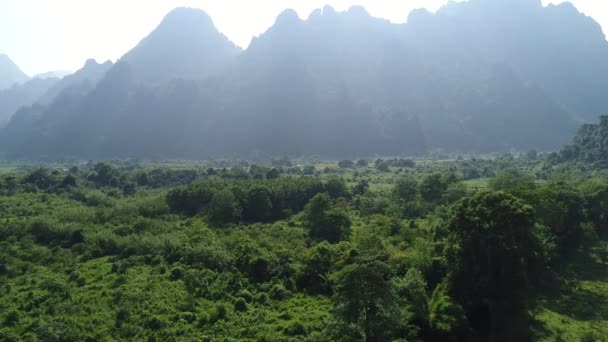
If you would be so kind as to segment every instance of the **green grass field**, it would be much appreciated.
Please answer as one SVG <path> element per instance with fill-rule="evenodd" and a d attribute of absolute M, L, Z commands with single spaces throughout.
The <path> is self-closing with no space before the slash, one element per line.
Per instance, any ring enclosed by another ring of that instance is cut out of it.
<path fill-rule="evenodd" d="M 608 341 L 608 242 L 600 241 L 597 247 L 592 248 L 590 253 L 580 253 L 572 257 L 570 264 L 564 265 L 565 269 L 563 283 L 564 283 L 559 295 L 547 297 L 540 300 L 538 307 L 534 314 L 538 324 L 536 328 L 540 341 Z"/>

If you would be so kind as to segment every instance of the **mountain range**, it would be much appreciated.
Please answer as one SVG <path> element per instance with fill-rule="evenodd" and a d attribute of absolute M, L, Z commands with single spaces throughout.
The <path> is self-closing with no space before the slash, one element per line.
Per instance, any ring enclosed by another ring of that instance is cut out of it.
<path fill-rule="evenodd" d="M 304 21 L 293 10 L 283 11 L 269 30 L 253 40 L 247 50 L 241 50 L 216 29 L 210 17 L 201 10 L 181 7 L 169 13 L 154 31 L 114 64 L 90 62 L 74 75 L 40 86 L 35 100 L 27 99 L 0 134 L 0 153 L 13 158 L 61 158 L 158 157 L 177 158 L 250 157 L 280 155 L 360 156 L 421 154 L 434 150 L 461 152 L 488 152 L 535 149 L 552 150 L 569 141 L 577 126 L 608 112 L 608 43 L 599 25 L 569 4 L 543 6 L 540 0 L 471 0 L 461 3 L 450 2 L 434 14 L 422 9 L 410 13 L 406 24 L 395 24 L 371 16 L 360 6 L 341 13 L 328 6 L 314 12 Z M 0 108 L 9 97 L 0 92 Z"/>

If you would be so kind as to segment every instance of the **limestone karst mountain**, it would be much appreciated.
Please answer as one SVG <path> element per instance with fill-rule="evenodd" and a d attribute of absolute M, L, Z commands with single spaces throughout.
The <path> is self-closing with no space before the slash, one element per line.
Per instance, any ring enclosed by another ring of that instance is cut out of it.
<path fill-rule="evenodd" d="M 435 149 L 450 151 L 490 152 L 511 150 L 554 149 L 570 139 L 580 121 L 590 120 L 608 111 L 608 101 L 603 95 L 608 86 L 608 44 L 598 24 L 568 4 L 544 6 L 537 0 L 472 0 L 461 3 L 450 3 L 434 14 L 424 10 L 413 11 L 405 24 L 395 24 L 373 17 L 359 6 L 340 13 L 328 6 L 313 12 L 308 19 L 301 19 L 294 10 L 283 11 L 269 30 L 253 40 L 243 52 L 216 29 L 208 15 L 199 9 L 181 8 L 172 11 L 150 35 L 113 65 L 102 70 L 99 82 L 62 97 L 55 94 L 56 101 L 42 101 L 34 108 L 26 109 L 2 132 L 3 152 L 11 156 L 147 157 L 152 156 L 201 158 L 214 156 L 295 154 L 332 156 L 356 154 L 381 155 L 416 154 Z"/>

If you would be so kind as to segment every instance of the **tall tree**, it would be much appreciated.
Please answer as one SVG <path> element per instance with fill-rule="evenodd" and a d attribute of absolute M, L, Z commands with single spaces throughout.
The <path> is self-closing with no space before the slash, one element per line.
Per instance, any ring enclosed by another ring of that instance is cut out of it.
<path fill-rule="evenodd" d="M 351 222 L 346 212 L 341 208 L 334 206 L 329 195 L 324 192 L 313 197 L 306 206 L 303 213 L 303 222 L 305 227 L 308 228 L 310 237 L 314 239 L 325 240 L 332 243 L 338 242 L 346 237 L 350 234 L 350 228 Z"/>
<path fill-rule="evenodd" d="M 390 269 L 385 263 L 375 260 L 360 260 L 343 268 L 343 269 L 332 276 L 335 286 L 336 314 L 341 321 L 357 328 L 365 341 L 370 342 L 390 340 L 392 333 L 396 331 L 403 317 L 399 305 L 398 298 L 390 280 Z"/>
<path fill-rule="evenodd" d="M 534 217 L 533 209 L 514 196 L 503 192 L 485 192 L 462 200 L 451 208 L 447 255 L 451 292 L 463 307 L 471 325 L 482 337 L 490 341 L 522 341 L 528 338 L 528 326 L 527 307 L 532 281 L 535 274 L 537 257 L 538 245 L 533 233 Z"/>

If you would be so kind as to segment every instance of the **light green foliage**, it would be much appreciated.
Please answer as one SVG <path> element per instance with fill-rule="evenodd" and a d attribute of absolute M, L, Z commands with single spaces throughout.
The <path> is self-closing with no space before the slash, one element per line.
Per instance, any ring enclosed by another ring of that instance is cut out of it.
<path fill-rule="evenodd" d="M 436 287 L 428 301 L 428 323 L 431 329 L 439 336 L 446 336 L 456 333 L 456 331 L 463 323 L 465 318 L 462 308 L 452 300 L 448 294 L 447 287 L 445 284 L 441 283 Z"/>
<path fill-rule="evenodd" d="M 15 341 L 145 340 L 189 341 L 193 340 L 248 341 L 464 341 L 487 336 L 492 326 L 495 340 L 507 335 L 539 340 L 599 340 L 608 333 L 608 295 L 606 269 L 608 262 L 607 231 L 608 173 L 596 167 L 549 163 L 547 154 L 538 153 L 536 159 L 523 155 L 482 156 L 435 160 L 383 159 L 375 162 L 388 172 L 360 163 L 339 169 L 336 162 L 274 160 L 274 164 L 237 161 L 137 163 L 128 161 L 41 167 L 37 165 L 11 166 L 0 171 L 0 340 Z M 509 326 L 509 333 L 501 333 L 497 320 Z M 308 165 L 306 173 L 293 165 Z M 485 193 L 493 188 L 505 191 Z"/>

